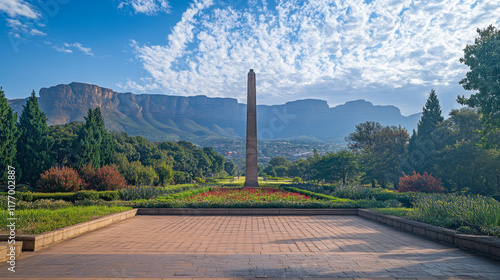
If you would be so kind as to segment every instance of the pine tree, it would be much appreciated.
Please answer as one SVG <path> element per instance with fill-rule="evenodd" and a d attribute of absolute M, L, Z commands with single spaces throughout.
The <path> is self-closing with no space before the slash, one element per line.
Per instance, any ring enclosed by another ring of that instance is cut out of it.
<path fill-rule="evenodd" d="M 442 122 L 444 119 L 441 114 L 442 114 L 441 108 L 436 94 L 434 90 L 432 89 L 424 107 L 421 119 L 418 124 L 417 133 L 417 137 L 421 139 L 423 138 L 430 137 L 431 134 L 435 129 L 438 123 Z"/>
<path fill-rule="evenodd" d="M 47 118 L 44 112 L 40 109 L 37 98 L 34 90 L 24 106 L 17 126 L 20 133 L 20 136 L 17 142 L 17 162 L 20 168 L 21 182 L 34 186 L 42 173 L 50 168 L 52 163 L 51 157 L 49 153 L 53 143 L 49 135 L 49 131 L 47 123 Z"/>
<path fill-rule="evenodd" d="M 114 146 L 111 137 L 106 130 L 99 107 L 94 110 L 89 108 L 88 114 L 85 118 L 85 123 L 80 130 L 77 138 L 75 141 L 75 146 L 78 160 L 77 166 L 80 167 L 84 165 L 90 164 L 95 168 L 99 168 L 111 162 L 111 160 L 114 153 Z"/>
<path fill-rule="evenodd" d="M 429 171 L 430 164 L 433 160 L 434 152 L 438 143 L 434 143 L 432 135 L 439 123 L 443 122 L 444 119 L 442 115 L 442 111 L 435 91 L 432 89 L 423 109 L 422 115 L 417 127 L 417 132 L 414 131 L 410 139 L 408 147 L 408 166 L 410 170 L 404 170 L 408 172 L 414 171 L 421 172 Z"/>
<path fill-rule="evenodd" d="M 0 87 L 0 173 L 0 183 L 7 184 L 7 174 L 8 166 L 12 166 L 14 164 L 16 153 L 16 143 L 19 135 L 16 124 L 17 120 L 17 113 L 14 113 L 11 107 L 9 106 L 5 97 L 4 91 Z"/>

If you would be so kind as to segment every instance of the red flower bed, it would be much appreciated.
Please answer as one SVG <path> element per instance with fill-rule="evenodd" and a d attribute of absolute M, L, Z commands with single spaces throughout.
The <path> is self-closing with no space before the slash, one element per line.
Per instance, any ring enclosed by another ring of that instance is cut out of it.
<path fill-rule="evenodd" d="M 201 194 L 190 197 L 186 199 L 189 202 L 201 202 L 205 201 L 218 202 L 243 202 L 247 201 L 252 202 L 258 202 L 289 201 L 314 201 L 310 197 L 301 194 L 270 188 L 250 188 L 246 189 L 234 188 L 216 188 L 212 191 L 208 191 Z"/>

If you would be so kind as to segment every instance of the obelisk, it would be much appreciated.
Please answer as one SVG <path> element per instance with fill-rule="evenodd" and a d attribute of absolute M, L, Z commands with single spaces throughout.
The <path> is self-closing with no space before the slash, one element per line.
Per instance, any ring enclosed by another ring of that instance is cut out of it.
<path fill-rule="evenodd" d="M 248 74 L 247 97 L 247 120 L 246 143 L 246 172 L 245 170 L 246 177 L 244 187 L 249 188 L 253 188 L 258 187 L 258 175 L 257 152 L 257 130 L 256 107 L 256 76 L 254 71 L 251 68 Z"/>

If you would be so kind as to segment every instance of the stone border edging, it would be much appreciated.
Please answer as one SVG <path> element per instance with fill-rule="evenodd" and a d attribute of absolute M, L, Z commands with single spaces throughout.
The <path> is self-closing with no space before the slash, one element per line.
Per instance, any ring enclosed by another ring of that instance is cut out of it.
<path fill-rule="evenodd" d="M 20 235 L 16 236 L 16 241 L 22 241 L 22 251 L 36 251 L 46 246 L 60 242 L 77 236 L 112 224 L 135 216 L 138 209 L 131 209 L 126 211 L 110 214 L 96 219 L 55 230 L 35 235 Z M 6 241 L 10 235 L 3 234 L 0 237 L 0 241 Z"/>
<path fill-rule="evenodd" d="M 361 217 L 400 229 L 407 232 L 451 245 L 496 259 L 500 261 L 500 239 L 492 236 L 484 236 L 464 234 L 460 233 L 457 231 L 416 221 L 412 221 L 407 219 L 391 215 L 384 214 L 370 210 L 364 209 L 359 209 L 357 214 Z"/>
<path fill-rule="evenodd" d="M 0 262 L 10 261 L 10 257 L 7 255 L 12 251 L 10 247 L 15 247 L 15 257 L 16 259 L 20 257 L 21 255 L 23 242 L 22 241 L 18 241 L 17 240 L 15 244 L 8 244 L 8 242 L 6 242 L 2 241 L 1 243 L 0 241 Z"/>
<path fill-rule="evenodd" d="M 137 214 L 138 215 L 358 215 L 358 209 L 311 209 L 289 208 L 139 208 Z"/>

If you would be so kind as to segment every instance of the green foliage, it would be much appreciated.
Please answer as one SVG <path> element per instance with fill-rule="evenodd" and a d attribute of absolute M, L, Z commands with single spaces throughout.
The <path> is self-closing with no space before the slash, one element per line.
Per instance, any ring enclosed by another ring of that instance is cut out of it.
<path fill-rule="evenodd" d="M 348 180 L 352 181 L 357 171 L 357 167 L 356 158 L 354 153 L 344 150 L 334 153 L 328 153 L 327 155 L 317 158 L 311 166 L 313 174 L 313 178 L 320 180 L 324 180 L 331 183 L 338 181 L 342 181 L 342 185 L 346 185 Z"/>
<path fill-rule="evenodd" d="M 85 200 L 98 200 L 99 198 L 99 193 L 96 191 L 92 190 L 90 191 L 80 191 L 73 194 L 72 201 Z"/>
<path fill-rule="evenodd" d="M 287 185 L 283 185 L 279 187 L 281 189 L 306 195 L 312 198 L 314 198 L 336 202 L 352 202 L 352 200 L 348 199 L 343 199 L 336 197 L 328 195 L 313 192 L 306 190 L 293 187 L 285 186 Z"/>
<path fill-rule="evenodd" d="M 387 214 L 401 216 L 410 219 L 461 231 L 466 233 L 490 235 L 500 237 L 500 203 L 492 198 L 475 195 L 426 194 L 415 197 L 414 208 L 410 209 L 399 208 L 395 209 L 374 209 L 377 211 Z"/>
<path fill-rule="evenodd" d="M 15 161 L 16 153 L 17 140 L 19 136 L 18 130 L 16 125 L 17 119 L 17 113 L 14 113 L 12 109 L 8 104 L 4 92 L 0 86 L 0 168 L 1 172 L 0 179 L 0 184 L 7 184 L 8 179 L 8 175 L 6 171 L 8 170 L 8 166 L 14 166 Z"/>
<path fill-rule="evenodd" d="M 129 207 L 123 207 L 91 206 L 87 207 L 77 206 L 69 206 L 64 208 L 54 209 L 50 208 L 46 209 L 37 208 L 33 209 L 17 210 L 16 215 L 20 217 L 16 223 L 16 234 L 37 234 L 61 228 L 79 223 L 88 221 L 95 218 L 110 214 L 124 211 L 132 208 Z M 9 214 L 7 210 L 0 210 L 0 224 L 2 233 L 6 233 Z"/>
<path fill-rule="evenodd" d="M 50 168 L 52 160 L 49 152 L 53 144 L 52 140 L 49 136 L 49 132 L 47 124 L 47 118 L 44 112 L 40 109 L 37 98 L 34 91 L 33 91 L 26 104 L 24 105 L 17 127 L 20 133 L 20 136 L 17 142 L 17 153 L 16 160 L 20 168 L 16 174 L 21 183 L 29 183 L 32 187 L 36 185 L 36 181 L 40 178 L 40 174 Z"/>
<path fill-rule="evenodd" d="M 198 189 L 188 190 L 176 193 L 170 194 L 165 196 L 161 196 L 157 198 L 157 201 L 161 201 L 178 200 L 192 196 L 211 190 L 213 190 L 213 187 L 203 187 Z"/>
<path fill-rule="evenodd" d="M 114 143 L 105 128 L 104 123 L 99 106 L 95 110 L 89 109 L 87 117 L 85 117 L 85 124 L 81 127 L 74 144 L 76 152 L 77 163 L 78 167 L 89 164 L 97 168 L 99 168 L 111 162 L 114 152 Z"/>
<path fill-rule="evenodd" d="M 478 90 L 468 98 L 463 96 L 459 96 L 457 101 L 461 104 L 470 106 L 472 108 L 477 108 L 482 115 L 481 119 L 484 126 L 483 136 L 487 136 L 500 130 L 500 114 L 498 113 L 500 106 L 500 81 L 498 77 L 500 70 L 500 34 L 500 30 L 491 25 L 484 29 L 477 29 L 478 36 L 475 40 L 474 44 L 466 46 L 464 50 L 464 57 L 459 60 L 469 67 L 470 71 L 466 73 L 466 77 L 459 82 L 465 90 Z M 491 146 L 499 148 L 500 144 L 497 140 L 496 142 L 489 142 Z"/>
<path fill-rule="evenodd" d="M 234 163 L 231 161 L 227 161 L 229 162 L 225 162 L 224 166 L 224 170 L 226 171 L 228 175 L 232 176 L 235 175 L 236 171 L 236 169 Z"/>
<path fill-rule="evenodd" d="M 99 199 L 101 199 L 107 201 L 115 201 L 120 199 L 119 192 L 118 190 L 113 190 L 115 191 L 104 191 L 98 192 Z"/>
<path fill-rule="evenodd" d="M 294 177 L 292 181 L 292 183 L 297 184 L 298 183 L 302 183 L 302 178 L 298 177 Z"/>
<path fill-rule="evenodd" d="M 81 179 L 79 175 L 74 169 L 67 167 L 52 167 L 41 175 L 39 180 L 37 189 L 43 192 L 72 192 L 82 190 L 85 186 L 85 182 Z"/>
<path fill-rule="evenodd" d="M 181 184 L 186 183 L 186 177 L 184 172 L 180 171 L 174 171 L 173 175 L 173 179 L 175 184 Z"/>
<path fill-rule="evenodd" d="M 379 123 L 370 122 L 366 122 L 361 124 L 356 125 L 356 131 L 350 134 L 346 139 L 349 148 L 354 152 L 360 155 L 359 165 L 364 172 L 362 178 L 362 182 L 371 182 L 374 188 L 376 181 L 384 188 L 389 181 L 396 186 L 401 173 L 401 166 L 402 160 L 406 155 L 406 142 L 410 139 L 406 130 L 400 126 L 399 127 L 393 126 L 382 127 Z"/>
<path fill-rule="evenodd" d="M 433 134 L 437 127 L 444 120 L 438 98 L 434 90 L 431 90 L 430 94 L 423 109 L 421 118 L 418 124 L 418 129 L 416 133 L 414 130 L 408 146 L 408 156 L 407 166 L 405 171 L 412 172 L 412 171 L 423 172 L 429 169 L 429 166 L 435 161 L 434 152 L 442 145 L 437 145 Z"/>
<path fill-rule="evenodd" d="M 173 172 L 172 168 L 164 163 L 163 164 L 157 167 L 156 170 L 157 175 L 158 173 L 159 181 L 159 185 L 162 186 L 171 182 L 172 182 L 173 178 Z"/>
<path fill-rule="evenodd" d="M 432 165 L 429 165 L 426 171 L 442 179 L 444 187 L 450 191 L 462 191 L 486 195 L 491 195 L 500 192 L 500 156 L 498 150 L 490 148 L 481 147 L 481 133 L 482 127 L 479 114 L 475 110 L 469 109 L 462 109 L 458 110 L 453 110 L 450 114 L 450 118 L 441 123 L 432 135 L 433 145 L 436 146 L 436 151 L 428 156 L 434 159 Z"/>
<path fill-rule="evenodd" d="M 69 166 L 73 167 L 77 167 L 77 161 L 75 149 L 74 144 L 78 134 L 82 127 L 82 124 L 77 122 L 70 122 L 72 123 L 61 125 L 55 125 L 49 127 L 49 136 L 54 140 L 54 144 L 50 150 L 50 155 L 55 161 L 58 167 Z"/>
<path fill-rule="evenodd" d="M 145 200 L 154 199 L 158 197 L 158 196 L 175 193 L 198 188 L 202 186 L 191 184 L 184 184 L 182 185 L 175 185 L 161 188 L 159 187 L 139 187 L 129 188 L 124 190 L 120 190 L 119 193 L 120 199 L 127 201 L 136 200 L 147 199 Z"/>

